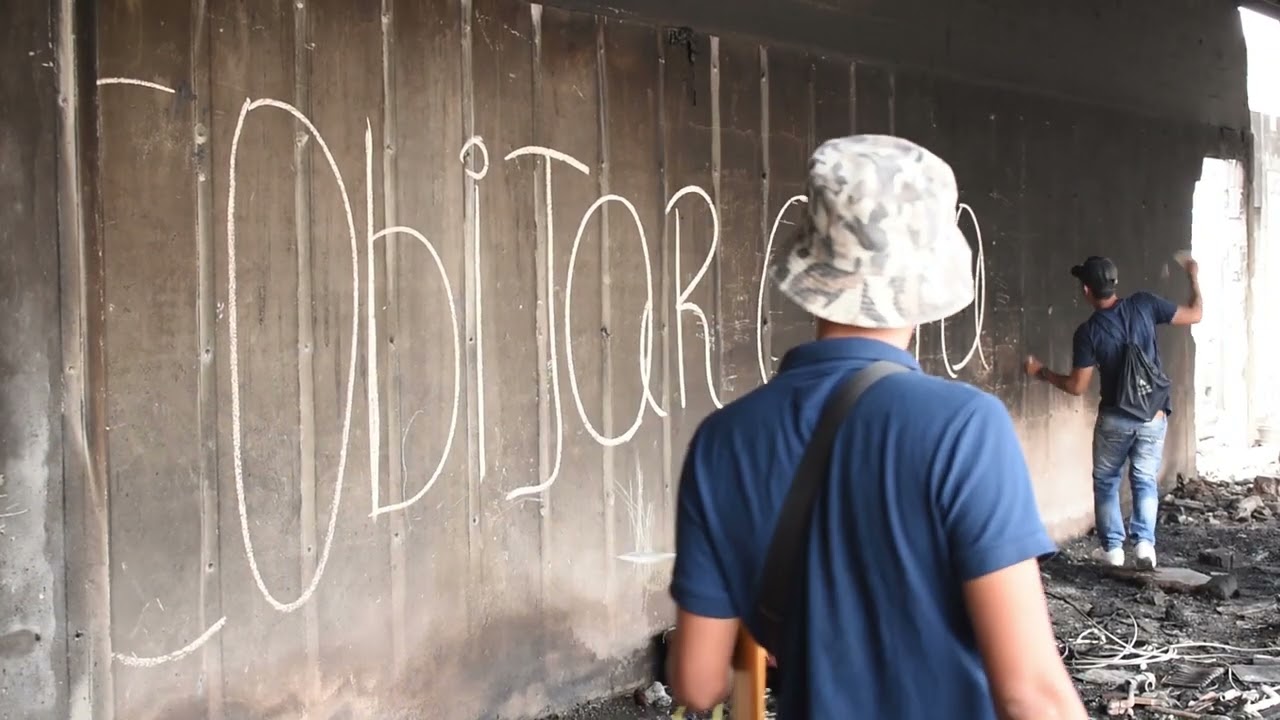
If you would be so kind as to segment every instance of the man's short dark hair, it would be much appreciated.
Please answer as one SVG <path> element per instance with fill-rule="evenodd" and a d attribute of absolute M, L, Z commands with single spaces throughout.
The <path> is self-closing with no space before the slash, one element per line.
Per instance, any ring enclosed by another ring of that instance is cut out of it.
<path fill-rule="evenodd" d="M 1115 295 L 1116 287 L 1118 283 L 1118 270 L 1115 264 L 1109 258 L 1098 256 L 1090 256 L 1082 264 L 1074 266 L 1071 270 L 1071 275 L 1081 281 L 1094 297 L 1101 299 L 1106 299 Z"/>

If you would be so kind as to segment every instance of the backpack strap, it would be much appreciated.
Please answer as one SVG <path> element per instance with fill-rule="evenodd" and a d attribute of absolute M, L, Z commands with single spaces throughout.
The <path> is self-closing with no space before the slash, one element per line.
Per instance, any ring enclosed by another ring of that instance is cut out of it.
<path fill-rule="evenodd" d="M 1123 344 L 1127 344 L 1131 342 L 1127 324 L 1122 325 L 1120 321 L 1101 311 L 1096 311 L 1095 315 L 1101 319 L 1103 323 L 1117 330 L 1117 334 L 1112 335 Z"/>
<path fill-rule="evenodd" d="M 805 449 L 782 507 L 766 557 L 761 578 L 754 623 L 760 645 L 776 652 L 785 624 L 785 614 L 791 600 L 798 567 L 803 564 L 799 556 L 807 538 L 814 502 L 829 473 L 831 451 L 838 431 L 851 410 L 865 391 L 880 380 L 890 375 L 908 371 L 907 367 L 887 361 L 877 361 L 855 373 L 839 387 L 825 403 L 819 422 Z"/>

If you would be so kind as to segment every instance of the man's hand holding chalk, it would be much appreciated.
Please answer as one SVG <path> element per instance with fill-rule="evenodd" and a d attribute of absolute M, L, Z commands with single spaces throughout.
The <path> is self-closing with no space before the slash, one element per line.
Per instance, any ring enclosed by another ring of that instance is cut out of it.
<path fill-rule="evenodd" d="M 1186 271 L 1188 275 L 1194 278 L 1198 276 L 1198 263 L 1192 257 L 1190 251 L 1186 250 L 1176 252 L 1173 259 Z"/>

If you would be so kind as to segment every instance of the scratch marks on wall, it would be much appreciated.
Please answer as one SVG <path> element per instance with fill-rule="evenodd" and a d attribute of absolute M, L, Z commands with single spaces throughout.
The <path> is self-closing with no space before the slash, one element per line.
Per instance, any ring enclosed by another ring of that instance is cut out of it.
<path fill-rule="evenodd" d="M 616 489 L 624 504 L 632 532 L 632 545 L 634 549 L 618 556 L 619 560 L 638 565 L 651 565 L 665 562 L 675 558 L 675 553 L 656 551 L 653 538 L 656 514 L 654 501 L 645 501 L 643 471 L 637 456 L 634 462 L 634 466 L 630 488 L 615 482 Z"/>

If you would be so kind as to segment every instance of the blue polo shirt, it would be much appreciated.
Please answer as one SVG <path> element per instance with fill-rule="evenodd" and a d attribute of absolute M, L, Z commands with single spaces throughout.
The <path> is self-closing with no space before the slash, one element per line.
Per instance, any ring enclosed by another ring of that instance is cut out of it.
<path fill-rule="evenodd" d="M 671 593 L 678 606 L 691 613 L 712 618 L 751 618 L 769 541 L 801 455 L 830 393 L 852 373 L 879 359 L 906 365 L 913 371 L 886 377 L 866 392 L 836 438 L 828 484 L 818 497 L 784 647 L 776 650 L 781 678 L 779 716 L 782 720 L 991 719 L 996 717 L 962 592 L 962 583 L 1055 550 L 1040 519 L 1025 461 L 1009 415 L 998 399 L 973 387 L 923 374 L 911 354 L 875 340 L 830 338 L 800 346 L 788 353 L 775 379 L 703 420 L 689 446 L 678 493 L 677 550 Z"/>
<path fill-rule="evenodd" d="M 1155 331 L 1157 325 L 1171 323 L 1178 306 L 1164 298 L 1147 292 L 1139 292 L 1119 300 L 1109 308 L 1096 311 L 1076 329 L 1073 339 L 1073 367 L 1078 368 L 1097 367 L 1100 375 L 1100 411 L 1104 413 L 1115 406 L 1117 392 L 1123 368 L 1125 344 L 1131 341 L 1137 345 L 1158 370 L 1163 372 Z M 1166 403 L 1165 414 L 1171 414 L 1171 403 Z"/>

